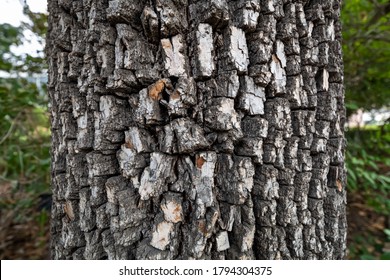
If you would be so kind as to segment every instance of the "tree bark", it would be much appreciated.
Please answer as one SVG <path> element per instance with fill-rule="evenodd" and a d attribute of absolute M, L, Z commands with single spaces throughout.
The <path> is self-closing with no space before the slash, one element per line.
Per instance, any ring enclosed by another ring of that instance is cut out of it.
<path fill-rule="evenodd" d="M 47 46 L 52 135 L 52 177 L 53 199 L 51 234 L 52 238 L 52 257 L 56 259 L 343 259 L 346 251 L 346 174 L 344 164 L 344 126 L 345 118 L 340 26 L 340 0 L 293 1 L 289 0 L 197 0 L 112 0 L 50 0 Z"/>

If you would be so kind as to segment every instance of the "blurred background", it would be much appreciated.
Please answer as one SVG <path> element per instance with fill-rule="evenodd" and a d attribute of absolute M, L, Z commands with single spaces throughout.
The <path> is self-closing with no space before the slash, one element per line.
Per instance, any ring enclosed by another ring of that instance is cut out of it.
<path fill-rule="evenodd" d="M 50 185 L 50 134 L 48 114 L 48 101 L 46 93 L 47 68 L 43 52 L 47 23 L 46 0 L 0 0 L 0 259 L 49 259 Z M 342 11 L 344 63 L 345 67 L 346 105 L 349 120 L 346 129 L 348 144 L 346 155 L 346 162 L 348 170 L 348 259 L 390 259 L 390 4 L 390 0 L 344 0 Z"/>

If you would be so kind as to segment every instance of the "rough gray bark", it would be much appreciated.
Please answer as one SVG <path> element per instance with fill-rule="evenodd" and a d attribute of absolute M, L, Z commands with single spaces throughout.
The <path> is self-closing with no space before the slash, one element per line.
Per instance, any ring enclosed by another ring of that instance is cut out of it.
<path fill-rule="evenodd" d="M 346 206 L 343 129 L 345 117 L 340 35 L 340 0 L 266 0 L 239 1 L 220 0 L 138 0 L 134 1 L 116 0 L 49 0 L 49 29 L 47 45 L 52 132 L 52 169 L 53 203 L 51 232 L 53 259 L 342 259 L 346 250 Z"/>

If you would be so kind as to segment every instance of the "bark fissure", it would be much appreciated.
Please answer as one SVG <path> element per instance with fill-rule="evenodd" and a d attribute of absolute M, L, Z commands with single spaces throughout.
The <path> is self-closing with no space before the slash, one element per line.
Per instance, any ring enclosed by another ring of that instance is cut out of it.
<path fill-rule="evenodd" d="M 49 71 L 48 89 L 51 103 L 53 204 L 51 233 L 53 259 L 344 259 L 346 248 L 346 173 L 344 165 L 344 127 L 345 117 L 342 61 L 341 56 L 340 1 L 247 0 L 153 1 L 98 0 L 78 1 L 50 0 L 49 5 L 49 30 L 47 44 Z"/>

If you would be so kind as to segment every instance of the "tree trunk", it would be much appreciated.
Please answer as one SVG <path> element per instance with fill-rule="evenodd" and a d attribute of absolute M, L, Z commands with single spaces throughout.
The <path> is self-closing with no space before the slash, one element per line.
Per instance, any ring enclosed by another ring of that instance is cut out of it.
<path fill-rule="evenodd" d="M 346 206 L 344 155 L 345 140 L 343 134 L 345 117 L 340 34 L 340 0 L 254 0 L 250 1 L 210 0 L 113 0 L 49 0 L 49 29 L 47 45 L 52 132 L 52 172 L 53 204 L 51 229 L 53 258 L 60 259 L 343 259 L 346 251 Z"/>

